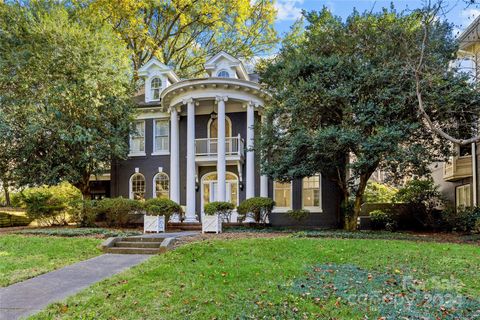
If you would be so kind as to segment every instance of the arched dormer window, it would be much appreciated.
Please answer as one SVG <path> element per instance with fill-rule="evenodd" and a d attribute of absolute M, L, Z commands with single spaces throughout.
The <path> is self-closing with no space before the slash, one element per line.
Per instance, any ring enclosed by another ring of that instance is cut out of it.
<path fill-rule="evenodd" d="M 160 96 L 161 86 L 161 79 L 157 77 L 151 80 L 151 94 L 152 100 L 159 100 Z"/>
<path fill-rule="evenodd" d="M 217 73 L 217 77 L 224 78 L 230 78 L 230 74 L 229 72 L 225 70 L 222 70 Z"/>
<path fill-rule="evenodd" d="M 145 177 L 140 173 L 136 173 L 130 177 L 130 199 L 138 200 L 142 200 L 145 199 Z"/>
<path fill-rule="evenodd" d="M 169 199 L 169 178 L 167 174 L 162 172 L 159 172 L 159 173 L 155 175 L 154 180 L 154 197 L 158 198 L 162 198 Z"/>

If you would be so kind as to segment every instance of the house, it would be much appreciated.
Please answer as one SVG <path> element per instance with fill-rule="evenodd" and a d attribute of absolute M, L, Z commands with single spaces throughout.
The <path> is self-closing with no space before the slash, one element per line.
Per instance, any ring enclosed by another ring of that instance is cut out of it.
<path fill-rule="evenodd" d="M 168 198 L 184 206 L 186 223 L 197 223 L 202 220 L 204 206 L 211 201 L 228 201 L 236 205 L 245 199 L 257 196 L 272 197 L 277 204 L 270 220 L 273 225 L 290 225 L 296 223 L 284 213 L 291 209 L 307 208 L 312 213 L 303 224 L 327 227 L 336 226 L 339 209 L 339 191 L 334 183 L 317 175 L 286 183 L 275 182 L 260 174 L 259 154 L 253 150 L 256 132 L 255 128 L 263 120 L 262 111 L 269 97 L 261 88 L 256 74 L 249 74 L 241 61 L 225 52 L 221 52 L 208 59 L 205 65 L 206 78 L 180 79 L 172 69 L 154 58 L 144 65 L 139 71 L 139 76 L 143 78 L 145 84 L 143 92 L 136 96 L 137 110 L 135 123 L 136 133 L 129 137 L 130 151 L 126 160 L 119 160 L 112 163 L 110 175 L 105 175 L 103 179 L 110 184 L 102 183 L 112 197 L 122 196 L 133 199 L 143 199 L 155 197 Z M 236 215 L 231 218 L 236 222 Z"/>
<path fill-rule="evenodd" d="M 452 146 L 455 150 L 455 156 L 452 156 L 447 162 L 434 164 L 432 172 L 433 179 L 446 199 L 456 207 L 466 207 L 477 206 L 479 202 L 479 174 L 478 169 L 480 158 L 480 143 L 471 143 L 473 144 L 463 146 L 457 145 Z M 471 69 L 474 82 L 479 81 L 480 73 L 480 39 L 479 35 L 480 27 L 480 17 L 477 17 L 459 36 L 459 58 L 462 59 L 462 65 L 466 66 Z"/>

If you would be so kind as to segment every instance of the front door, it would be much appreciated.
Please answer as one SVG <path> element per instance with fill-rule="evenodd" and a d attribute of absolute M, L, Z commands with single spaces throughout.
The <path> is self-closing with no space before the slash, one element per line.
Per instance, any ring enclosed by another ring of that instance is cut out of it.
<path fill-rule="evenodd" d="M 211 202 L 218 201 L 217 188 L 218 184 L 216 172 L 212 172 L 207 174 L 202 177 L 201 188 L 201 212 L 203 217 L 205 205 Z M 226 176 L 226 197 L 225 201 L 233 203 L 236 207 L 238 204 L 238 178 L 233 174 L 227 171 Z"/>

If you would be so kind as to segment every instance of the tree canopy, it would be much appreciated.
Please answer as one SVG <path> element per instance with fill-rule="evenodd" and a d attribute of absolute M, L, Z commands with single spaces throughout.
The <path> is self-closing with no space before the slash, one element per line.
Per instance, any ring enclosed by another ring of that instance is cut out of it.
<path fill-rule="evenodd" d="M 272 0 L 158 0 L 75 0 L 71 3 L 83 9 L 86 15 L 97 16 L 111 24 L 114 29 L 119 33 L 126 44 L 132 52 L 131 56 L 134 70 L 138 70 L 142 65 L 155 56 L 162 62 L 175 68 L 180 76 L 196 76 L 203 73 L 203 65 L 207 56 L 212 55 L 224 50 L 242 58 L 251 58 L 256 55 L 268 52 L 273 48 L 277 41 L 276 33 L 273 25 L 276 14 Z"/>
<path fill-rule="evenodd" d="M 264 62 L 259 68 L 264 85 L 273 97 L 272 103 L 264 110 L 267 120 L 259 142 L 263 157 L 263 171 L 274 179 L 287 180 L 312 175 L 320 172 L 337 183 L 344 196 L 344 211 L 340 218 L 349 230 L 355 227 L 367 182 L 374 171 L 380 168 L 389 171 L 395 177 L 413 174 L 426 174 L 432 161 L 443 160 L 450 150 L 448 145 L 436 138 L 423 124 L 417 110 L 414 67 L 419 56 L 423 33 L 421 10 L 406 14 L 386 9 L 378 13 L 364 13 L 354 12 L 344 21 L 334 16 L 325 7 L 322 11 L 306 13 L 307 27 L 303 34 L 290 37 L 276 58 Z M 449 126 L 448 130 L 458 130 L 458 117 L 467 117 L 470 122 L 478 112 L 479 94 L 465 78 L 449 69 L 449 63 L 455 55 L 457 47 L 449 24 L 439 20 L 432 27 L 429 44 L 425 57 L 425 76 L 422 81 L 425 91 L 424 99 L 428 101 L 429 112 Z"/>
<path fill-rule="evenodd" d="M 97 172 L 114 157 L 125 157 L 128 147 L 126 139 L 129 135 L 132 110 L 130 100 L 131 70 L 128 50 L 109 25 L 102 24 L 97 19 L 82 20 L 62 5 L 54 2 L 32 2 L 28 4 L 0 4 L 0 145 L 7 146 L 7 152 L 1 154 L 14 163 L 16 182 L 21 185 L 55 184 L 63 180 L 69 181 L 87 195 L 90 175 Z"/>

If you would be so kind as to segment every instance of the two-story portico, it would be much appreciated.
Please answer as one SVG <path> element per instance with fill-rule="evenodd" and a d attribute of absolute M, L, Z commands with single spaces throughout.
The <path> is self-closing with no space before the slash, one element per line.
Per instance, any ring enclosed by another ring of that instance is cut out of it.
<path fill-rule="evenodd" d="M 236 205 L 246 199 L 257 196 L 272 197 L 277 203 L 275 210 L 281 218 L 288 209 L 307 208 L 315 215 L 312 223 L 322 220 L 321 225 L 334 225 L 338 206 L 335 202 L 337 191 L 327 179 L 323 179 L 318 175 L 289 183 L 277 183 L 260 174 L 259 156 L 254 152 L 255 129 L 262 120 L 262 111 L 269 98 L 261 89 L 256 76 L 248 74 L 241 62 L 225 52 L 221 52 L 208 60 L 205 66 L 207 76 L 202 78 L 180 80 L 171 69 L 154 58 L 139 70 L 139 75 L 145 79 L 145 89 L 136 98 L 138 112 L 135 121 L 136 133 L 130 137 L 130 153 L 128 159 L 114 162 L 111 171 L 111 195 L 139 199 L 155 197 L 168 197 L 185 207 L 185 222 L 197 222 L 201 219 L 204 205 L 213 201 L 228 201 Z M 325 196 L 334 201 L 327 203 L 322 202 Z M 325 214 L 324 208 L 328 208 L 328 215 Z M 237 221 L 234 213 L 232 220 Z M 289 223 L 288 219 L 281 222 Z"/>

